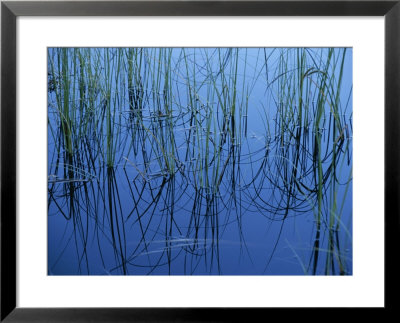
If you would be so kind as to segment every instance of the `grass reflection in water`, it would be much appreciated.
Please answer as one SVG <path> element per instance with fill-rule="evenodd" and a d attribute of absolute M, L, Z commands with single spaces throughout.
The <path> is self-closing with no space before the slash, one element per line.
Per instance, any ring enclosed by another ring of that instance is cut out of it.
<path fill-rule="evenodd" d="M 48 48 L 48 272 L 57 275 L 205 275 L 214 274 L 237 275 L 352 275 L 352 50 L 344 48 Z"/>

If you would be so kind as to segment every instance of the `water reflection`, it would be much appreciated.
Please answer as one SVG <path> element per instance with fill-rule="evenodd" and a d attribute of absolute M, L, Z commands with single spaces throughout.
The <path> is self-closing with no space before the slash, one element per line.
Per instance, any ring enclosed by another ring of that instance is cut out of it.
<path fill-rule="evenodd" d="M 352 50 L 343 48 L 48 48 L 48 273 L 55 275 L 299 275 L 352 275 Z"/>

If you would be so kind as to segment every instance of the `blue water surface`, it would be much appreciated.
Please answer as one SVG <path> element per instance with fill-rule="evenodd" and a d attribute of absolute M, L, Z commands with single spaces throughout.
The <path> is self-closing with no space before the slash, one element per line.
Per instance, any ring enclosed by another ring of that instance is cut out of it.
<path fill-rule="evenodd" d="M 352 275 L 352 48 L 48 48 L 48 275 Z"/>

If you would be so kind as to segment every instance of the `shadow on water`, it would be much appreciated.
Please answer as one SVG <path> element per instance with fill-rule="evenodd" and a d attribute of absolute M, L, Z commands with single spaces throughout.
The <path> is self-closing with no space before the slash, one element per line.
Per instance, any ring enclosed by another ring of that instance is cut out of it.
<path fill-rule="evenodd" d="M 48 48 L 48 273 L 57 275 L 352 275 L 352 50 L 345 48 Z"/>

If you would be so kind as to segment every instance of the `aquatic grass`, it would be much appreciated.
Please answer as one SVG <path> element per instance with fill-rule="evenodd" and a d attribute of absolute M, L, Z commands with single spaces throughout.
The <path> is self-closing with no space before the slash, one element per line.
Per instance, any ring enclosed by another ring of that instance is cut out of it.
<path fill-rule="evenodd" d="M 346 50 L 297 48 L 291 49 L 258 49 L 218 48 L 213 49 L 175 48 L 67 48 L 49 50 L 49 128 L 52 152 L 49 156 L 49 209 L 53 206 L 66 218 L 74 221 L 75 241 L 81 272 L 88 271 L 94 247 L 87 244 L 93 233 L 103 272 L 126 274 L 137 272 L 157 273 L 164 271 L 174 275 L 174 263 L 181 261 L 185 273 L 224 273 L 221 240 L 235 226 L 241 257 L 253 258 L 247 244 L 246 230 L 253 216 L 256 222 L 259 217 L 276 224 L 275 241 L 266 246 L 266 262 L 272 261 L 281 236 L 289 241 L 288 228 L 294 217 L 300 219 L 307 214 L 314 215 L 313 232 L 313 249 L 309 251 L 310 265 L 306 268 L 303 254 L 302 263 L 308 274 L 345 274 L 352 270 L 342 249 L 351 241 L 349 225 L 344 226 L 343 218 L 351 192 L 352 173 L 347 170 L 351 162 L 351 119 L 343 114 L 351 104 L 351 91 L 344 95 L 340 92 L 347 54 Z M 154 254 L 149 247 L 154 239 L 162 237 L 164 247 Z M 175 242 L 176 235 L 190 239 L 194 244 L 178 247 Z M 110 267 L 105 250 L 113 250 L 114 264 Z M 134 244 L 128 241 L 133 237 L 139 237 Z M 125 175 L 121 181 L 120 164 Z M 128 188 L 129 196 L 125 195 L 123 187 Z"/>
<path fill-rule="evenodd" d="M 300 155 L 301 146 L 305 144 L 304 137 L 301 133 L 302 129 L 307 129 L 309 121 L 306 119 L 303 124 L 303 106 L 309 106 L 310 99 L 308 93 L 314 86 L 317 103 L 316 117 L 314 120 L 313 130 L 314 136 L 314 164 L 318 210 L 316 220 L 316 234 L 314 250 L 314 271 L 317 266 L 320 238 L 321 216 L 325 212 L 323 206 L 324 189 L 327 176 L 331 169 L 325 173 L 323 166 L 325 158 L 322 154 L 326 151 L 322 145 L 321 121 L 324 119 L 325 108 L 326 104 L 332 106 L 332 102 L 327 102 L 328 94 L 334 88 L 332 79 L 326 80 L 330 67 L 330 62 L 333 50 L 328 50 L 327 61 L 319 65 L 325 67 L 325 71 L 311 67 L 306 67 L 305 63 L 306 51 L 297 49 L 296 62 L 298 76 L 291 72 L 288 61 L 288 52 L 281 52 L 280 57 L 280 67 L 277 73 L 280 77 L 273 80 L 281 84 L 278 88 L 282 89 L 278 98 L 279 105 L 278 112 L 280 111 L 279 117 L 276 124 L 280 132 L 279 136 L 282 149 L 279 149 L 283 156 L 289 156 L 288 145 L 284 145 L 292 138 L 296 140 L 292 156 L 294 163 L 291 176 L 287 177 L 288 171 L 285 165 L 280 173 L 283 177 L 284 181 L 288 183 L 287 202 L 288 206 L 293 195 L 292 187 L 294 182 L 299 188 L 299 184 L 297 180 L 298 164 L 306 156 L 304 152 Z M 290 124 L 291 120 L 297 120 L 293 125 L 296 131 L 290 130 Z M 298 102 L 295 107 L 291 98 L 298 97 Z M 334 121 L 337 117 L 337 112 L 334 108 L 330 110 L 334 115 Z M 335 185 L 332 183 L 332 193 L 334 197 L 336 193 Z M 334 152 L 331 167 L 337 162 Z M 332 244 L 333 239 L 330 236 L 328 244 Z M 332 217 L 328 226 L 332 226 Z M 303 173 L 306 168 L 301 166 Z M 341 96 L 337 92 L 336 97 Z M 303 142 L 300 142 L 300 138 L 303 138 Z M 339 89 L 340 87 L 340 76 L 339 78 Z M 299 86 L 292 86 L 297 83 Z M 318 76 L 315 81 L 314 76 Z M 285 137 L 288 133 L 290 137 Z M 312 99 L 315 100 L 314 94 Z M 286 97 L 286 101 L 282 100 Z M 304 94 L 304 87 L 306 90 Z"/>

